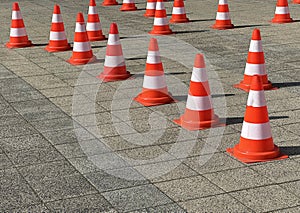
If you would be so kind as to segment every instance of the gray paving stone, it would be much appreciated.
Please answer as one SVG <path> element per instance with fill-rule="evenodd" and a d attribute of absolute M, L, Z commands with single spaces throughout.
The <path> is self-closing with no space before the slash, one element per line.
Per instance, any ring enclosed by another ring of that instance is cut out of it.
<path fill-rule="evenodd" d="M 35 212 L 41 212 L 46 213 L 50 212 L 48 208 L 44 205 L 42 204 L 40 205 L 32 205 L 27 207 L 19 208 L 15 208 L 8 211 L 13 212 L 18 212 L 22 213 Z"/>
<path fill-rule="evenodd" d="M 36 131 L 31 125 L 27 124 L 22 124 L 21 126 L 17 125 L 10 125 L 4 126 L 1 128 L 0 129 L 0 138 L 13 137 L 25 135 L 28 135 L 37 133 Z"/>
<path fill-rule="evenodd" d="M 280 212 L 285 213 L 296 213 L 300 211 L 300 206 L 295 207 L 282 209 L 276 210 L 271 212 L 278 213 Z"/>
<path fill-rule="evenodd" d="M 0 163 L 1 161 L 0 165 L 0 169 L 6 169 L 11 167 L 12 163 L 9 159 L 6 154 L 2 153 L 1 155 L 0 153 Z"/>
<path fill-rule="evenodd" d="M 284 183 L 279 185 L 281 186 L 281 187 L 294 194 L 299 197 L 300 197 L 300 180 L 297 181 Z"/>
<path fill-rule="evenodd" d="M 71 118 L 67 117 L 63 117 L 61 118 L 53 119 L 49 120 L 45 120 L 32 122 L 32 124 L 38 131 L 42 132 L 46 132 L 59 130 L 70 129 L 74 128 L 73 120 Z"/>
<path fill-rule="evenodd" d="M 186 212 L 185 210 L 175 203 L 171 204 L 168 204 L 154 207 L 150 207 L 145 209 L 141 209 L 134 211 L 129 212 L 132 213 L 137 212 L 135 213 L 142 212 L 150 212 L 148 213 L 155 212 L 175 212 L 182 213 Z"/>

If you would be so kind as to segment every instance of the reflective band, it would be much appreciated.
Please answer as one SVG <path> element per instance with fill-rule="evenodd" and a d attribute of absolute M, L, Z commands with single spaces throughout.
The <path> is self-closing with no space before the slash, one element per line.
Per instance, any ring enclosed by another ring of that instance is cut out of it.
<path fill-rule="evenodd" d="M 186 12 L 185 13 L 185 8 L 183 7 L 173 7 L 172 15 L 173 14 L 185 14 Z"/>
<path fill-rule="evenodd" d="M 156 9 L 156 3 L 154 2 L 147 2 L 146 10 L 147 9 Z"/>
<path fill-rule="evenodd" d="M 230 20 L 230 16 L 229 12 L 217 12 L 216 19 L 217 20 Z"/>
<path fill-rule="evenodd" d="M 256 75 L 266 75 L 266 69 L 265 64 L 254 64 L 246 63 L 245 72 L 244 74 L 247 75 L 251 76 Z"/>
<path fill-rule="evenodd" d="M 165 8 L 163 2 L 156 2 L 156 10 L 164 10 Z"/>
<path fill-rule="evenodd" d="M 25 36 L 27 35 L 26 30 L 25 28 L 11 28 L 10 31 L 10 36 L 13 37 L 18 37 Z"/>
<path fill-rule="evenodd" d="M 212 109 L 211 99 L 210 96 L 194 96 L 188 95 L 187 101 L 186 108 L 197 111 L 202 110 L 200 111 Z"/>
<path fill-rule="evenodd" d="M 120 43 L 120 41 L 119 34 L 109 34 L 108 41 L 108 43 L 106 44 L 111 45 L 119 45 Z"/>
<path fill-rule="evenodd" d="M 106 54 L 105 59 L 104 66 L 111 67 L 118 67 L 123 66 L 125 65 L 124 58 L 123 56 L 107 56 Z"/>
<path fill-rule="evenodd" d="M 149 76 L 145 75 L 144 78 L 143 84 L 143 88 L 152 89 L 159 89 L 164 88 L 168 85 L 166 85 L 165 77 L 164 75 L 158 76 Z"/>
<path fill-rule="evenodd" d="M 123 5 L 125 3 L 126 4 L 130 4 L 135 2 L 132 0 L 123 0 Z"/>
<path fill-rule="evenodd" d="M 86 52 L 91 50 L 90 42 L 74 42 L 73 49 L 74 52 Z"/>
<path fill-rule="evenodd" d="M 76 32 L 86 32 L 85 25 L 84 23 L 76 23 L 75 33 Z"/>
<path fill-rule="evenodd" d="M 50 34 L 50 40 L 66 40 L 66 36 L 65 32 L 55 32 L 51 31 Z"/>
<path fill-rule="evenodd" d="M 204 82 L 208 81 L 207 73 L 206 72 L 206 68 L 199 68 L 193 67 L 192 78 L 191 76 L 191 81 L 196 82 Z"/>
<path fill-rule="evenodd" d="M 290 12 L 289 11 L 289 7 L 278 7 L 277 5 L 276 9 L 275 14 L 289 14 Z"/>
<path fill-rule="evenodd" d="M 97 31 L 101 30 L 101 26 L 100 22 L 94 22 L 96 23 L 90 22 L 89 21 L 86 25 L 86 30 L 89 31 Z"/>
<path fill-rule="evenodd" d="M 250 90 L 248 97 L 247 104 L 247 106 L 257 107 L 261 107 L 266 106 L 265 94 L 264 91 L 258 91 Z"/>
<path fill-rule="evenodd" d="M 271 131 L 271 127 L 269 122 L 260 124 L 256 124 L 250 123 L 244 121 L 243 124 L 241 133 L 241 137 L 248 139 L 255 140 L 260 140 L 267 139 L 272 137 Z"/>
<path fill-rule="evenodd" d="M 52 23 L 59 23 L 63 22 L 61 14 L 53 14 L 52 19 Z"/>
<path fill-rule="evenodd" d="M 12 11 L 12 20 L 15 20 L 22 19 L 22 16 L 20 11 Z"/>
<path fill-rule="evenodd" d="M 97 11 L 95 6 L 89 6 L 88 14 L 97 14 Z"/>
<path fill-rule="evenodd" d="M 227 5 L 228 3 L 228 1 L 226 0 L 219 0 L 219 5 Z"/>
<path fill-rule="evenodd" d="M 154 25 L 157 26 L 163 26 L 168 25 L 168 21 L 167 18 L 154 18 Z"/>
<path fill-rule="evenodd" d="M 262 41 L 260 40 L 251 40 L 249 50 L 249 52 L 263 52 L 262 43 Z"/>
<path fill-rule="evenodd" d="M 157 64 L 161 62 L 161 60 L 160 56 L 159 51 L 148 51 L 147 60 L 146 62 L 150 64 Z"/>

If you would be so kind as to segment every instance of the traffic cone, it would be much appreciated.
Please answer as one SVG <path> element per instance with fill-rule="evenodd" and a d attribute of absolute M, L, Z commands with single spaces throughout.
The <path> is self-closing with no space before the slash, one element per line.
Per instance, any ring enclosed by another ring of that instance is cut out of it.
<path fill-rule="evenodd" d="M 293 20 L 290 16 L 289 8 L 287 0 L 278 0 L 276 6 L 275 15 L 273 19 L 272 20 L 273 23 L 288 23 L 293 22 Z"/>
<path fill-rule="evenodd" d="M 228 148 L 227 151 L 229 153 L 239 160 L 245 163 L 250 163 L 267 161 L 287 158 L 288 156 L 281 154 L 279 149 L 273 142 L 271 131 L 271 127 L 269 121 L 268 112 L 266 104 L 265 96 L 262 84 L 262 78 L 258 75 L 253 76 L 253 77 L 249 94 L 241 134 L 240 143 L 232 148 Z"/>
<path fill-rule="evenodd" d="M 118 2 L 115 0 L 104 0 L 102 4 L 102 6 L 111 6 L 118 5 Z"/>
<path fill-rule="evenodd" d="M 120 11 L 133 11 L 137 10 L 137 7 L 135 5 L 134 0 L 123 0 L 123 3 L 120 9 Z"/>
<path fill-rule="evenodd" d="M 145 106 L 153 106 L 171 103 L 175 101 L 174 100 L 169 93 L 166 83 L 163 66 L 161 60 L 158 46 L 157 39 L 151 37 L 150 41 L 147 58 L 144 79 L 142 92 L 138 96 L 133 99 Z"/>
<path fill-rule="evenodd" d="M 126 69 L 125 61 L 123 55 L 122 47 L 120 41 L 119 35 L 118 28 L 116 23 L 112 23 L 110 27 L 110 29 L 107 46 L 103 72 L 97 77 L 105 82 L 113 81 L 124 80 L 130 77 L 132 75 Z"/>
<path fill-rule="evenodd" d="M 19 6 L 17 2 L 14 2 L 12 6 L 12 18 L 10 32 L 10 38 L 9 42 L 6 43 L 6 47 L 11 48 L 19 48 L 32 46 L 32 43 L 29 39 L 28 41 L 28 36 L 26 30 L 21 13 Z"/>
<path fill-rule="evenodd" d="M 170 28 L 169 27 L 168 18 L 167 20 L 166 10 L 164 6 L 164 4 L 162 0 L 157 0 L 156 5 L 155 15 L 153 28 L 149 33 L 149 34 L 156 35 L 165 35 L 172 34 L 172 32 Z"/>
<path fill-rule="evenodd" d="M 295 4 L 300 4 L 300 0 L 293 0 L 292 3 Z"/>
<path fill-rule="evenodd" d="M 72 56 L 67 62 L 74 65 L 80 65 L 89 63 L 93 62 L 97 59 L 96 58 L 93 54 L 86 30 L 85 22 L 84 21 L 83 15 L 82 13 L 78 13 L 77 15 L 75 33 L 74 37 L 73 52 Z"/>
<path fill-rule="evenodd" d="M 54 52 L 70 50 L 71 48 L 70 44 L 68 42 L 64 28 L 64 24 L 62 18 L 60 9 L 59 5 L 55 4 L 54 7 L 52 19 L 52 23 L 50 33 L 49 43 L 46 47 L 45 50 L 49 52 Z"/>
<path fill-rule="evenodd" d="M 190 87 L 186 105 L 185 113 L 178 119 L 174 120 L 174 122 L 186 129 L 191 130 L 199 130 L 214 127 L 221 126 L 225 126 L 219 122 L 219 117 L 214 114 L 210 92 L 210 89 L 207 76 L 203 54 L 197 54 L 195 58 L 194 66 L 190 83 Z"/>
<path fill-rule="evenodd" d="M 184 23 L 189 22 L 189 20 L 186 15 L 185 9 L 184 2 L 183 0 L 174 0 L 173 8 L 172 12 L 172 16 L 170 20 L 170 23 Z"/>
<path fill-rule="evenodd" d="M 216 20 L 215 24 L 212 27 L 212 28 L 221 30 L 230 29 L 234 28 L 234 26 L 231 22 L 231 20 L 229 10 L 228 1 L 226 0 L 219 0 L 218 11 L 217 10 Z"/>
<path fill-rule="evenodd" d="M 235 88 L 239 88 L 247 92 L 249 91 L 252 79 L 254 75 L 260 75 L 262 78 L 263 86 L 264 90 L 269 90 L 276 89 L 268 79 L 268 78 L 265 65 L 264 53 L 262 47 L 261 37 L 259 29 L 253 29 L 252 39 L 250 43 L 249 51 L 246 65 L 245 69 L 244 78 L 239 84 L 234 85 Z"/>
<path fill-rule="evenodd" d="M 103 34 L 100 20 L 99 16 L 97 12 L 96 4 L 95 0 L 90 0 L 88 15 L 87 23 L 86 28 L 89 40 L 92 41 L 99 41 L 106 40 L 105 36 Z"/>
<path fill-rule="evenodd" d="M 155 16 L 156 4 L 157 0 L 148 0 L 147 3 L 146 7 L 146 11 L 144 15 L 146 17 L 153 17 Z"/>

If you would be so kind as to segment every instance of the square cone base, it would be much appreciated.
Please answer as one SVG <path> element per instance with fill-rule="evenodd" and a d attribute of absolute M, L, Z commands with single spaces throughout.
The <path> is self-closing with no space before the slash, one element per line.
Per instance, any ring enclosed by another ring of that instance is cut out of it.
<path fill-rule="evenodd" d="M 169 30 L 161 31 L 152 30 L 148 32 L 149 34 L 154 35 L 168 35 L 173 34 L 172 30 Z"/>
<path fill-rule="evenodd" d="M 169 23 L 186 23 L 190 22 L 188 18 L 180 19 L 172 19 L 172 17 L 169 21 Z"/>
<path fill-rule="evenodd" d="M 101 36 L 93 37 L 89 36 L 88 38 L 90 39 L 88 40 L 93 42 L 94 41 L 103 41 L 108 39 L 105 37 L 105 35 Z"/>
<path fill-rule="evenodd" d="M 234 27 L 234 25 L 233 24 L 227 25 L 217 25 L 215 24 L 211 26 L 211 28 L 220 30 L 233 29 Z"/>
<path fill-rule="evenodd" d="M 73 59 L 72 57 L 68 60 L 66 61 L 69 63 L 73 65 L 82 65 L 95 62 L 97 60 L 96 56 L 91 57 L 93 58 L 83 59 Z"/>
<path fill-rule="evenodd" d="M 67 46 L 57 47 L 52 47 L 48 45 L 45 47 L 45 50 L 49 52 L 58 52 L 71 50 L 72 48 L 69 43 Z"/>
<path fill-rule="evenodd" d="M 14 48 L 21 48 L 30 47 L 34 45 L 32 43 L 29 39 L 27 42 L 19 43 L 14 43 L 8 42 L 6 43 L 6 47 L 11 49 Z"/>
<path fill-rule="evenodd" d="M 163 97 L 155 98 L 147 98 L 142 96 L 142 94 L 141 94 L 134 98 L 134 102 L 135 101 L 145 106 L 154 106 L 167 104 L 174 103 L 177 101 L 170 95 L 167 95 Z"/>
<path fill-rule="evenodd" d="M 241 89 L 247 92 L 251 91 L 250 90 L 250 85 L 245 83 L 242 81 L 238 84 L 233 85 L 234 89 L 235 88 Z M 263 84 L 263 89 L 266 90 L 274 90 L 278 89 L 277 87 L 273 87 L 272 83 L 269 80 L 267 84 Z"/>
<path fill-rule="evenodd" d="M 102 80 L 104 82 L 109 82 L 118 81 L 125 80 L 131 77 L 133 75 L 129 74 L 131 73 L 127 71 L 125 74 L 119 75 L 106 75 L 102 73 L 101 74 L 97 76 L 97 78 Z"/>
<path fill-rule="evenodd" d="M 288 23 L 292 23 L 295 21 L 291 18 L 287 19 L 280 19 L 274 18 L 270 21 L 273 23 L 281 24 Z"/>

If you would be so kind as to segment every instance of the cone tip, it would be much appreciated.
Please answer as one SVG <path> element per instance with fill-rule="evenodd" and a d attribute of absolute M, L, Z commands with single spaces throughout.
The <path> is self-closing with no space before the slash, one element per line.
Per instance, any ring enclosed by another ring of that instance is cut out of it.
<path fill-rule="evenodd" d="M 150 41 L 148 50 L 151 51 L 158 51 L 159 50 L 158 43 L 156 38 L 150 38 Z"/>
<path fill-rule="evenodd" d="M 258 91 L 263 90 L 263 88 L 262 77 L 258 75 L 254 75 L 252 78 L 250 88 L 250 90 L 254 90 Z"/>
<path fill-rule="evenodd" d="M 14 2 L 13 5 L 12 9 L 15 11 L 19 11 L 20 10 L 18 2 Z"/>
<path fill-rule="evenodd" d="M 252 40 L 261 40 L 260 30 L 257 28 L 256 27 L 253 31 L 252 38 Z"/>
<path fill-rule="evenodd" d="M 61 13 L 60 8 L 61 7 L 57 4 L 54 5 L 54 9 L 53 13 L 56 14 L 60 14 Z"/>
<path fill-rule="evenodd" d="M 77 15 L 77 17 L 76 22 L 80 22 L 80 23 L 84 22 L 84 20 L 83 13 L 79 12 Z"/>
<path fill-rule="evenodd" d="M 194 63 L 194 67 L 199 68 L 205 68 L 205 66 L 204 55 L 199 53 L 200 54 L 196 54 L 195 60 Z"/>
<path fill-rule="evenodd" d="M 114 21 L 112 24 L 111 22 L 109 34 L 118 34 L 119 32 L 118 31 L 118 27 L 116 23 Z"/>
<path fill-rule="evenodd" d="M 94 0 L 90 0 L 90 2 L 89 6 L 96 6 L 96 1 Z"/>

